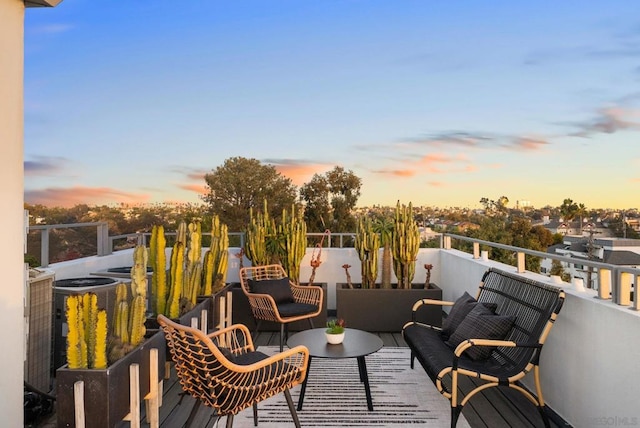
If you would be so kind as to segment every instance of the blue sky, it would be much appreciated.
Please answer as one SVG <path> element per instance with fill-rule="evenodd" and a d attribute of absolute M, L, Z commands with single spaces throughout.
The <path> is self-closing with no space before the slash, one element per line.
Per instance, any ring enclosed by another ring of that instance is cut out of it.
<path fill-rule="evenodd" d="M 65 0 L 54 9 L 27 9 L 25 24 L 25 202 L 54 205 L 172 202 L 200 202 L 205 174 L 235 155 L 267 162 L 300 185 L 340 164 L 364 180 L 359 205 L 409 203 L 417 205 L 477 207 L 482 197 L 529 201 L 533 206 L 559 205 L 568 197 L 591 208 L 639 207 L 640 167 L 640 6 L 636 0 L 597 2 L 573 1 L 286 1 L 129 1 Z"/>

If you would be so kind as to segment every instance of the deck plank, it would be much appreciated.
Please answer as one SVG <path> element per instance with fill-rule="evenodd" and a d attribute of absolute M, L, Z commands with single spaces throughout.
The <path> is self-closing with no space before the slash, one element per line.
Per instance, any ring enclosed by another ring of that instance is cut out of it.
<path fill-rule="evenodd" d="M 516 427 L 535 428 L 544 426 L 542 419 L 534 405 L 518 392 L 507 388 L 490 388 L 473 397 L 464 408 L 462 413 L 472 428 Z M 163 401 L 160 410 L 160 428 L 172 428 L 183 425 L 187 419 L 194 403 L 194 399 L 189 396 L 183 396 L 181 386 L 176 377 L 173 367 L 169 379 L 164 379 L 163 392 Z M 208 428 L 214 428 L 217 417 L 211 417 L 212 410 L 204 406 L 200 406 L 193 426 Z M 279 346 L 279 332 L 271 332 L 267 331 L 258 333 L 254 340 L 254 346 Z M 385 346 L 396 347 L 407 347 L 400 333 L 378 333 Z M 479 381 L 466 378 L 460 380 L 460 391 L 465 394 Z M 551 428 L 561 428 L 556 424 L 551 421 Z M 48 425 L 39 425 L 43 427 L 55 426 L 55 421 Z M 145 421 L 141 427 L 148 428 L 149 424 Z M 415 370 L 422 370 L 418 363 Z M 224 424 L 224 420 L 217 425 Z"/>

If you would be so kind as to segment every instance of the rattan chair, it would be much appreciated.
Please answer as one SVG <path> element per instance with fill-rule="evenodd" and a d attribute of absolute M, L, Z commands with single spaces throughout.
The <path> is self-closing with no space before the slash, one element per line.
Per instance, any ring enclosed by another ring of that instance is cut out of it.
<path fill-rule="evenodd" d="M 288 325 L 293 322 L 306 319 L 313 329 L 313 318 L 319 315 L 322 311 L 324 295 L 322 287 L 314 286 L 299 286 L 289 280 L 283 267 L 277 264 L 248 267 L 240 269 L 240 275 L 242 290 L 247 297 L 253 316 L 257 323 L 256 332 L 258 331 L 262 321 L 272 321 L 280 324 L 280 350 L 282 351 L 285 339 L 288 334 Z M 284 280 L 289 283 L 290 299 L 279 299 L 277 295 L 267 290 L 272 286 L 260 287 L 260 291 L 256 290 L 256 284 L 266 280 Z"/>
<path fill-rule="evenodd" d="M 165 334 L 177 375 L 184 391 L 197 400 L 184 426 L 189 426 L 193 420 L 201 403 L 214 409 L 218 416 L 227 416 L 226 427 L 232 427 L 234 415 L 249 406 L 253 406 L 254 425 L 258 426 L 257 415 L 257 403 L 283 391 L 296 427 L 301 427 L 290 393 L 289 389 L 303 382 L 307 371 L 309 356 L 307 347 L 299 346 L 270 357 L 260 352 L 255 351 L 249 330 L 246 326 L 238 324 L 222 329 L 208 335 L 197 329 L 176 323 L 159 314 L 158 321 Z"/>

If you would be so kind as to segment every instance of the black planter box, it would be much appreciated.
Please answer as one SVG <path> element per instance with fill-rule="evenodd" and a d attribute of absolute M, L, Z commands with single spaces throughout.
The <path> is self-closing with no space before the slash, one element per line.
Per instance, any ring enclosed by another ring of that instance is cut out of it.
<path fill-rule="evenodd" d="M 256 324 L 251 311 L 248 300 L 239 283 L 232 284 L 232 316 L 234 324 L 245 324 L 252 332 L 256 329 Z M 321 313 L 316 317 L 312 319 L 313 323 L 316 328 L 325 326 L 327 321 L 327 283 L 314 283 L 313 286 L 321 286 L 323 290 L 323 305 Z M 288 327 L 289 331 L 300 331 L 310 329 L 309 321 L 307 319 L 290 323 Z M 263 321 L 259 331 L 280 331 L 280 324 L 272 322 Z"/>
<path fill-rule="evenodd" d="M 411 320 L 412 308 L 416 301 L 424 298 L 438 300 L 442 300 L 442 291 L 436 284 L 430 284 L 428 289 L 421 288 L 403 289 L 351 289 L 345 284 L 337 283 L 336 288 L 336 301 L 337 317 L 345 320 L 347 327 L 372 332 L 400 332 L 405 324 Z M 441 326 L 442 318 L 442 306 L 432 306 L 419 310 L 418 321 L 437 326 Z"/>
<path fill-rule="evenodd" d="M 66 365 L 56 370 L 57 398 L 57 407 L 56 414 L 58 427 L 75 427 L 74 388 L 75 381 L 84 381 L 84 403 L 86 426 L 101 428 L 109 428 L 115 426 L 130 412 L 129 377 L 129 365 L 136 363 L 140 365 L 140 397 L 141 403 L 150 390 L 149 361 L 150 349 L 154 348 L 158 349 L 158 380 L 164 378 L 165 360 L 165 339 L 162 333 L 158 332 L 113 364 L 105 369 L 69 369 Z"/>

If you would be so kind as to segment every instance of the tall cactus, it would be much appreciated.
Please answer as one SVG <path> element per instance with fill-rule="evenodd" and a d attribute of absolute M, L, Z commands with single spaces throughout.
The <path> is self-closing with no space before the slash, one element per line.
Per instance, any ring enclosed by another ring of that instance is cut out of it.
<path fill-rule="evenodd" d="M 299 285 L 300 270 L 300 266 L 306 252 L 307 246 L 307 228 L 301 210 L 296 211 L 295 204 L 292 204 L 291 213 L 288 213 L 286 209 L 283 209 L 282 219 L 276 233 L 281 236 L 282 250 L 280 257 L 281 263 L 290 280 Z"/>
<path fill-rule="evenodd" d="M 201 238 L 202 234 L 201 229 L 201 224 L 198 222 L 193 222 L 188 224 L 188 235 L 189 243 L 186 252 L 186 267 L 184 283 L 184 289 L 182 293 L 181 306 L 188 310 L 195 306 L 201 287 L 202 277 L 202 264 L 201 257 L 202 251 Z"/>
<path fill-rule="evenodd" d="M 380 246 L 380 239 L 378 234 L 373 229 L 372 221 L 366 217 L 359 217 L 355 243 L 355 248 L 358 253 L 361 263 L 362 288 L 375 288 L 375 283 L 377 278 L 378 268 L 378 254 Z"/>
<path fill-rule="evenodd" d="M 419 248 L 419 231 L 413 215 L 412 205 L 410 202 L 408 206 L 402 205 L 398 201 L 396 206 L 391 244 L 394 271 L 398 281 L 398 288 L 411 288 L 411 283 L 415 274 L 415 263 Z"/>
<path fill-rule="evenodd" d="M 165 251 L 166 243 L 166 239 L 163 225 L 153 226 L 150 245 L 149 262 L 153 270 L 151 294 L 151 310 L 154 315 L 161 314 L 165 314 L 166 310 L 167 294 L 166 261 L 166 255 Z"/>
<path fill-rule="evenodd" d="M 277 253 L 277 249 L 272 244 L 277 243 L 276 236 L 275 224 L 269 213 L 266 200 L 264 200 L 264 205 L 263 212 L 254 213 L 253 208 L 250 208 L 250 220 L 246 232 L 246 238 L 244 250 L 247 257 L 251 261 L 253 266 L 267 265 L 274 262 L 274 257 Z"/>
<path fill-rule="evenodd" d="M 109 360 L 113 362 L 121 358 L 143 341 L 146 332 L 145 323 L 145 317 L 146 301 L 144 296 L 138 295 L 129 300 L 127 288 L 126 284 L 121 283 L 116 286 L 116 300 L 114 310 L 112 333 L 113 338 L 110 343 L 109 356 Z M 133 295 L 133 283 L 131 286 Z"/>
<path fill-rule="evenodd" d="M 220 222 L 219 216 L 215 215 L 212 220 L 212 236 L 211 245 L 204 258 L 204 280 L 202 290 L 202 295 L 210 295 L 222 289 L 226 283 L 226 279 L 228 263 L 228 251 L 229 245 L 227 225 Z"/>
<path fill-rule="evenodd" d="M 97 296 L 93 293 L 86 293 L 82 295 L 72 295 L 67 298 L 66 307 L 66 313 L 68 329 L 67 340 L 67 361 L 70 369 L 81 368 L 105 369 L 107 365 L 106 347 L 107 339 L 107 324 L 106 311 L 97 307 Z"/>
<path fill-rule="evenodd" d="M 146 247 L 142 245 L 139 245 L 134 248 L 133 263 L 131 271 L 131 281 L 132 297 L 141 296 L 146 300 L 148 282 L 147 277 L 147 271 L 148 253 Z"/>
<path fill-rule="evenodd" d="M 173 247 L 171 258 L 171 272 L 169 296 L 165 310 L 165 314 L 170 318 L 177 318 L 180 314 L 180 300 L 182 293 L 184 281 L 184 258 L 185 246 L 183 242 L 177 241 Z"/>

